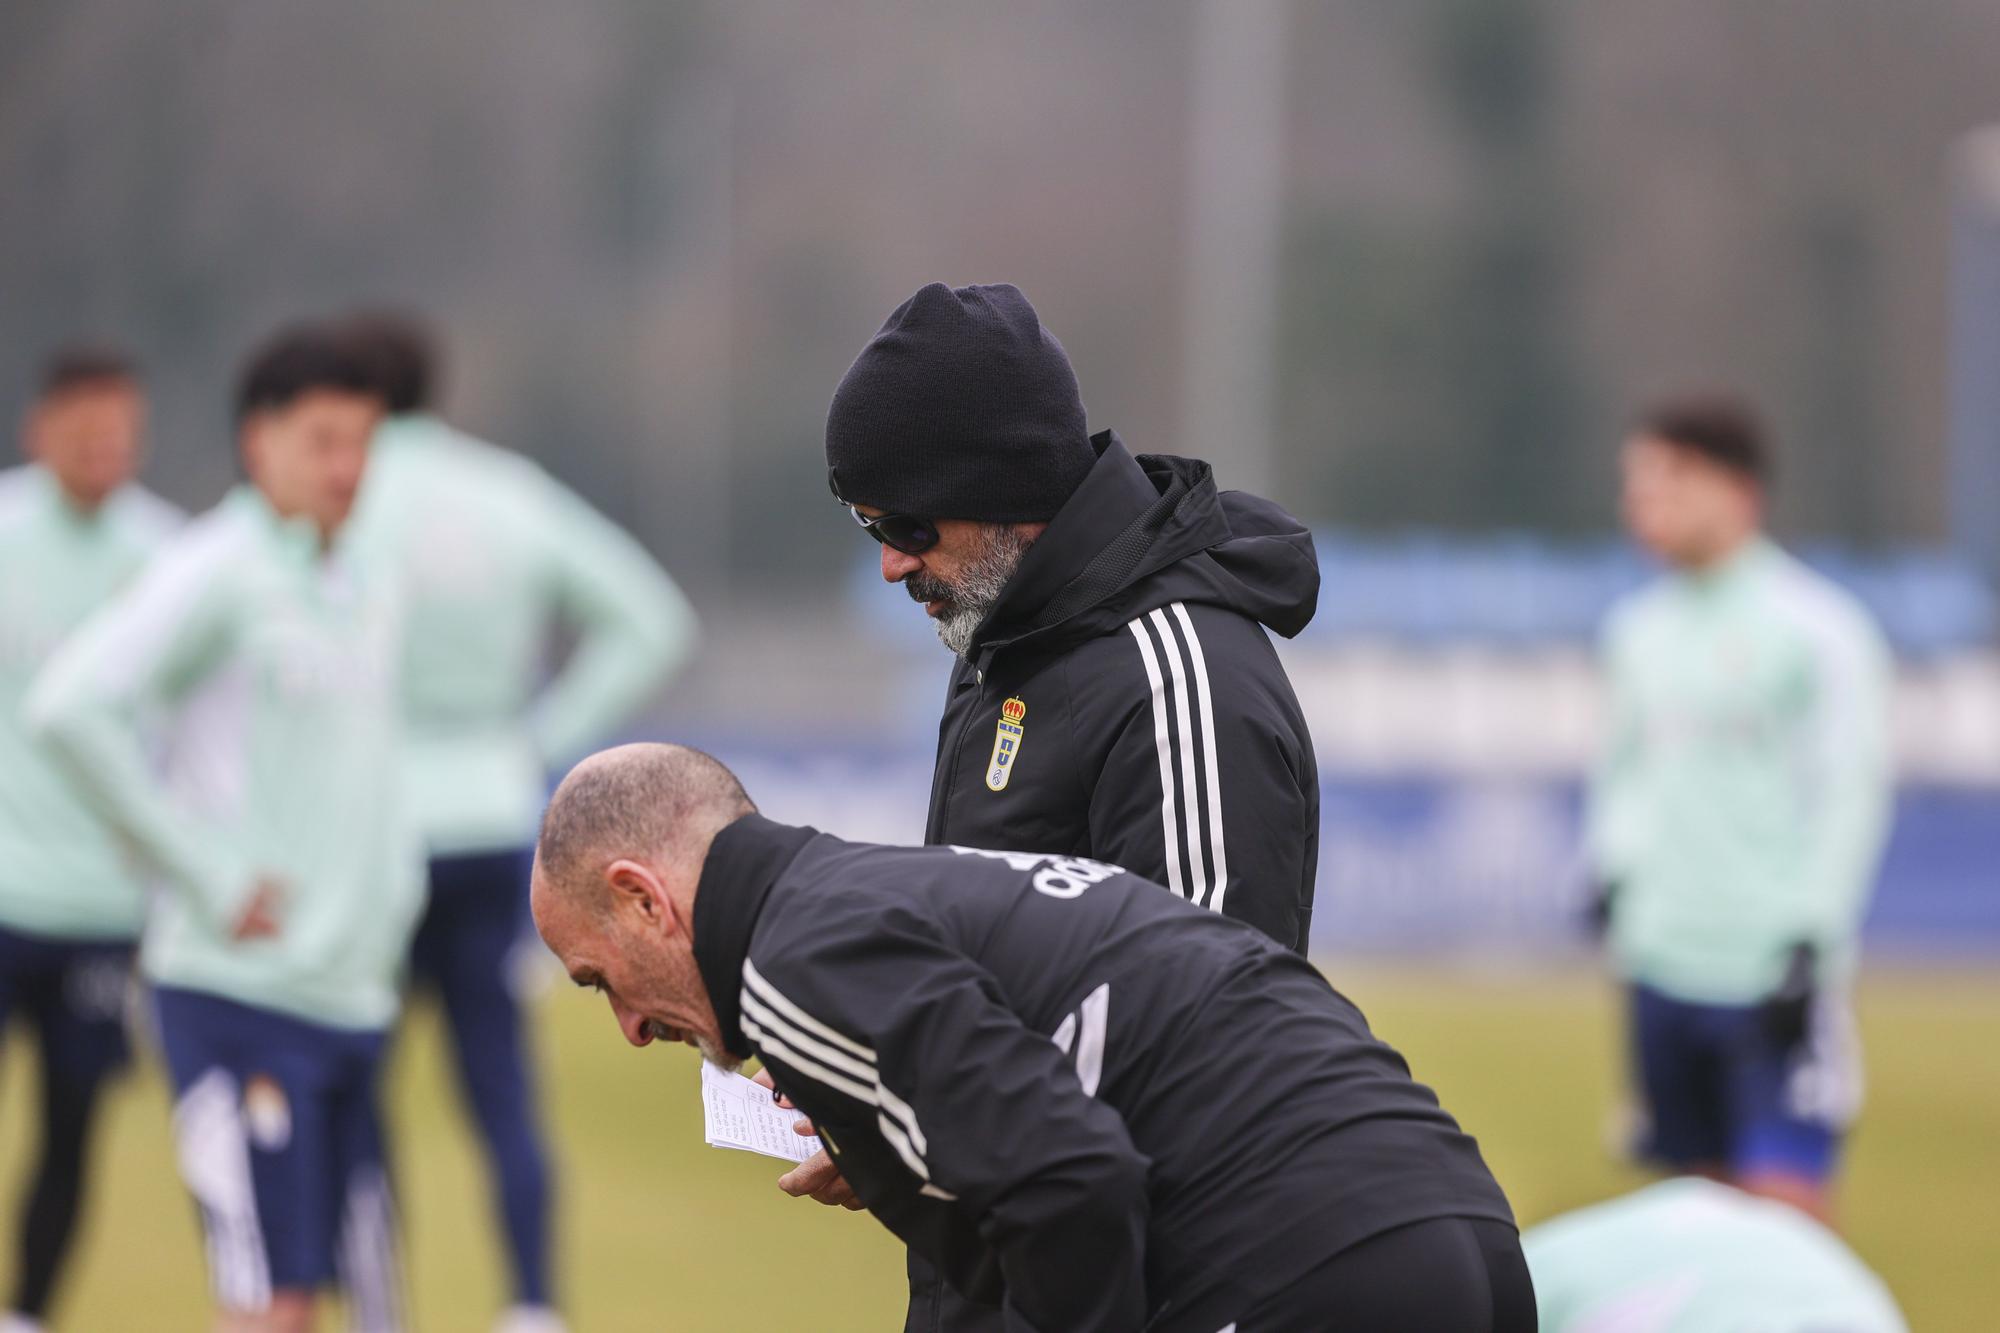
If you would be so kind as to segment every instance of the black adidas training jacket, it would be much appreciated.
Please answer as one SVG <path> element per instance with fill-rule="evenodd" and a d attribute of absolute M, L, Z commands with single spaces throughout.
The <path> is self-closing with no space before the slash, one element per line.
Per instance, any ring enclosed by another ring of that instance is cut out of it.
<path fill-rule="evenodd" d="M 1313 745 L 1295 696 L 1264 629 L 1295 636 L 1315 611 L 1320 576 L 1309 533 L 1277 504 L 1240 492 L 1217 492 L 1209 464 L 1180 458 L 1132 455 L 1108 430 L 1093 438 L 1098 463 L 1033 546 L 951 677 L 931 798 L 927 842 L 1084 855 L 1123 865 L 1203 907 L 1249 922 L 1292 950 L 1306 948 L 1317 860 L 1318 792 Z"/>
<path fill-rule="evenodd" d="M 781 1090 L 815 1121 L 846 1180 L 876 1217 L 970 1297 L 997 1304 L 1009 1333 L 1215 1333 L 1343 1248 L 1400 1225 L 1441 1216 L 1513 1220 L 1474 1143 L 1310 964 L 1253 930 L 1193 906 L 1116 867 L 1078 858 L 857 844 L 750 815 L 717 835 L 702 874 L 694 915 L 694 953 L 731 1053 L 760 1056 Z"/>

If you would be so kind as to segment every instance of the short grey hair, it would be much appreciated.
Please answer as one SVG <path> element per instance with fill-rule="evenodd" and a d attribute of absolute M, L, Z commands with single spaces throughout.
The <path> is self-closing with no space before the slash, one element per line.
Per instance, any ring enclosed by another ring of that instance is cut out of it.
<path fill-rule="evenodd" d="M 703 852 L 717 830 L 757 809 L 734 774 L 714 757 L 690 747 L 660 743 L 627 745 L 599 753 L 580 763 L 560 784 L 543 815 L 536 860 L 546 884 L 571 893 L 619 857 L 675 859 Z"/>

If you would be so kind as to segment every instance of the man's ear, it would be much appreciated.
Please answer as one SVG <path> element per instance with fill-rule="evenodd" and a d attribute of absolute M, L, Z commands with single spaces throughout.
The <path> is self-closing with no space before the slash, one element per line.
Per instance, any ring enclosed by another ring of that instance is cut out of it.
<path fill-rule="evenodd" d="M 649 927 L 657 928 L 672 910 L 664 886 L 650 868 L 636 861 L 621 858 L 612 862 L 605 870 L 606 885 L 613 913 L 633 913 Z"/>

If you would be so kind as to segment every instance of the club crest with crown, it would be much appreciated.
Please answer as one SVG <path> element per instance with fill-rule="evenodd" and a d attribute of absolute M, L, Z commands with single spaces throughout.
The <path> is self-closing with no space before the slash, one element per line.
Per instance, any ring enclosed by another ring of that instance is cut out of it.
<path fill-rule="evenodd" d="M 1025 735 L 1025 717 L 1028 705 L 1021 699 L 1014 696 L 1003 703 L 997 725 L 995 744 L 987 770 L 986 783 L 990 790 L 997 792 L 1006 790 Z"/>

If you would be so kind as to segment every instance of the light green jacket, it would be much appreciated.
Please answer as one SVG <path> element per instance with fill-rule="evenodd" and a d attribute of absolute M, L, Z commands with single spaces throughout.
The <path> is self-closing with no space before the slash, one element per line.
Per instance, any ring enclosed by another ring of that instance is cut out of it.
<path fill-rule="evenodd" d="M 1604 1333 L 1629 1329 L 1657 1333 L 1908 1333 L 1906 1323 L 1884 1284 L 1835 1235 L 1788 1204 L 1753 1197 L 1714 1181 L 1684 1178 L 1662 1182 L 1615 1200 L 1561 1216 L 1526 1231 L 1522 1240 L 1536 1291 L 1542 1333 Z"/>
<path fill-rule="evenodd" d="M 1616 607 L 1607 624 L 1603 652 L 1608 691 L 1607 737 L 1588 812 L 1590 853 L 1597 871 L 1615 887 L 1610 944 L 1624 975 L 1682 1000 L 1718 1004 L 1753 1004 L 1780 984 L 1789 950 L 1801 940 L 1818 946 L 1827 976 L 1843 976 L 1852 966 L 1859 924 L 1873 886 L 1890 819 L 1893 777 L 1888 716 L 1893 664 L 1881 635 L 1855 600 L 1773 545 L 1758 539 L 1713 572 L 1667 577 Z"/>
<path fill-rule="evenodd" d="M 136 486 L 126 486 L 89 514 L 73 506 L 47 471 L 33 465 L 0 473 L 0 925 L 57 938 L 135 939 L 144 915 L 142 879 L 121 843 L 25 729 L 22 706 L 33 678 L 66 634 L 128 582 L 183 520 L 179 510 Z"/>
<path fill-rule="evenodd" d="M 281 520 L 256 491 L 243 487 L 186 529 L 129 590 L 92 618 L 57 651 L 29 693 L 30 730 L 58 754 L 102 814 L 128 838 L 161 883 L 141 947 L 141 969 L 149 978 L 344 1029 L 386 1028 L 397 1012 L 399 975 L 423 896 L 419 846 L 403 815 L 396 777 L 398 734 L 395 685 L 400 607 L 394 586 L 370 579 L 339 554 L 325 556 L 310 525 Z M 231 932 L 261 876 L 276 878 L 284 895 L 276 938 L 235 941 Z M 168 726 L 163 763 L 157 775 L 142 749 L 135 719 L 150 711 Z"/>
<path fill-rule="evenodd" d="M 415 818 L 434 855 L 503 850 L 533 843 L 551 771 L 561 771 L 602 743 L 637 711 L 694 649 L 697 621 L 685 597 L 640 545 L 527 459 L 460 433 L 433 416 L 393 418 L 380 429 L 356 522 L 355 544 L 368 560 L 401 570 L 409 586 L 411 620 L 400 676 L 408 728 L 403 771 Z M 554 679 L 543 682 L 552 633 L 564 626 L 577 635 L 574 649 Z"/>

